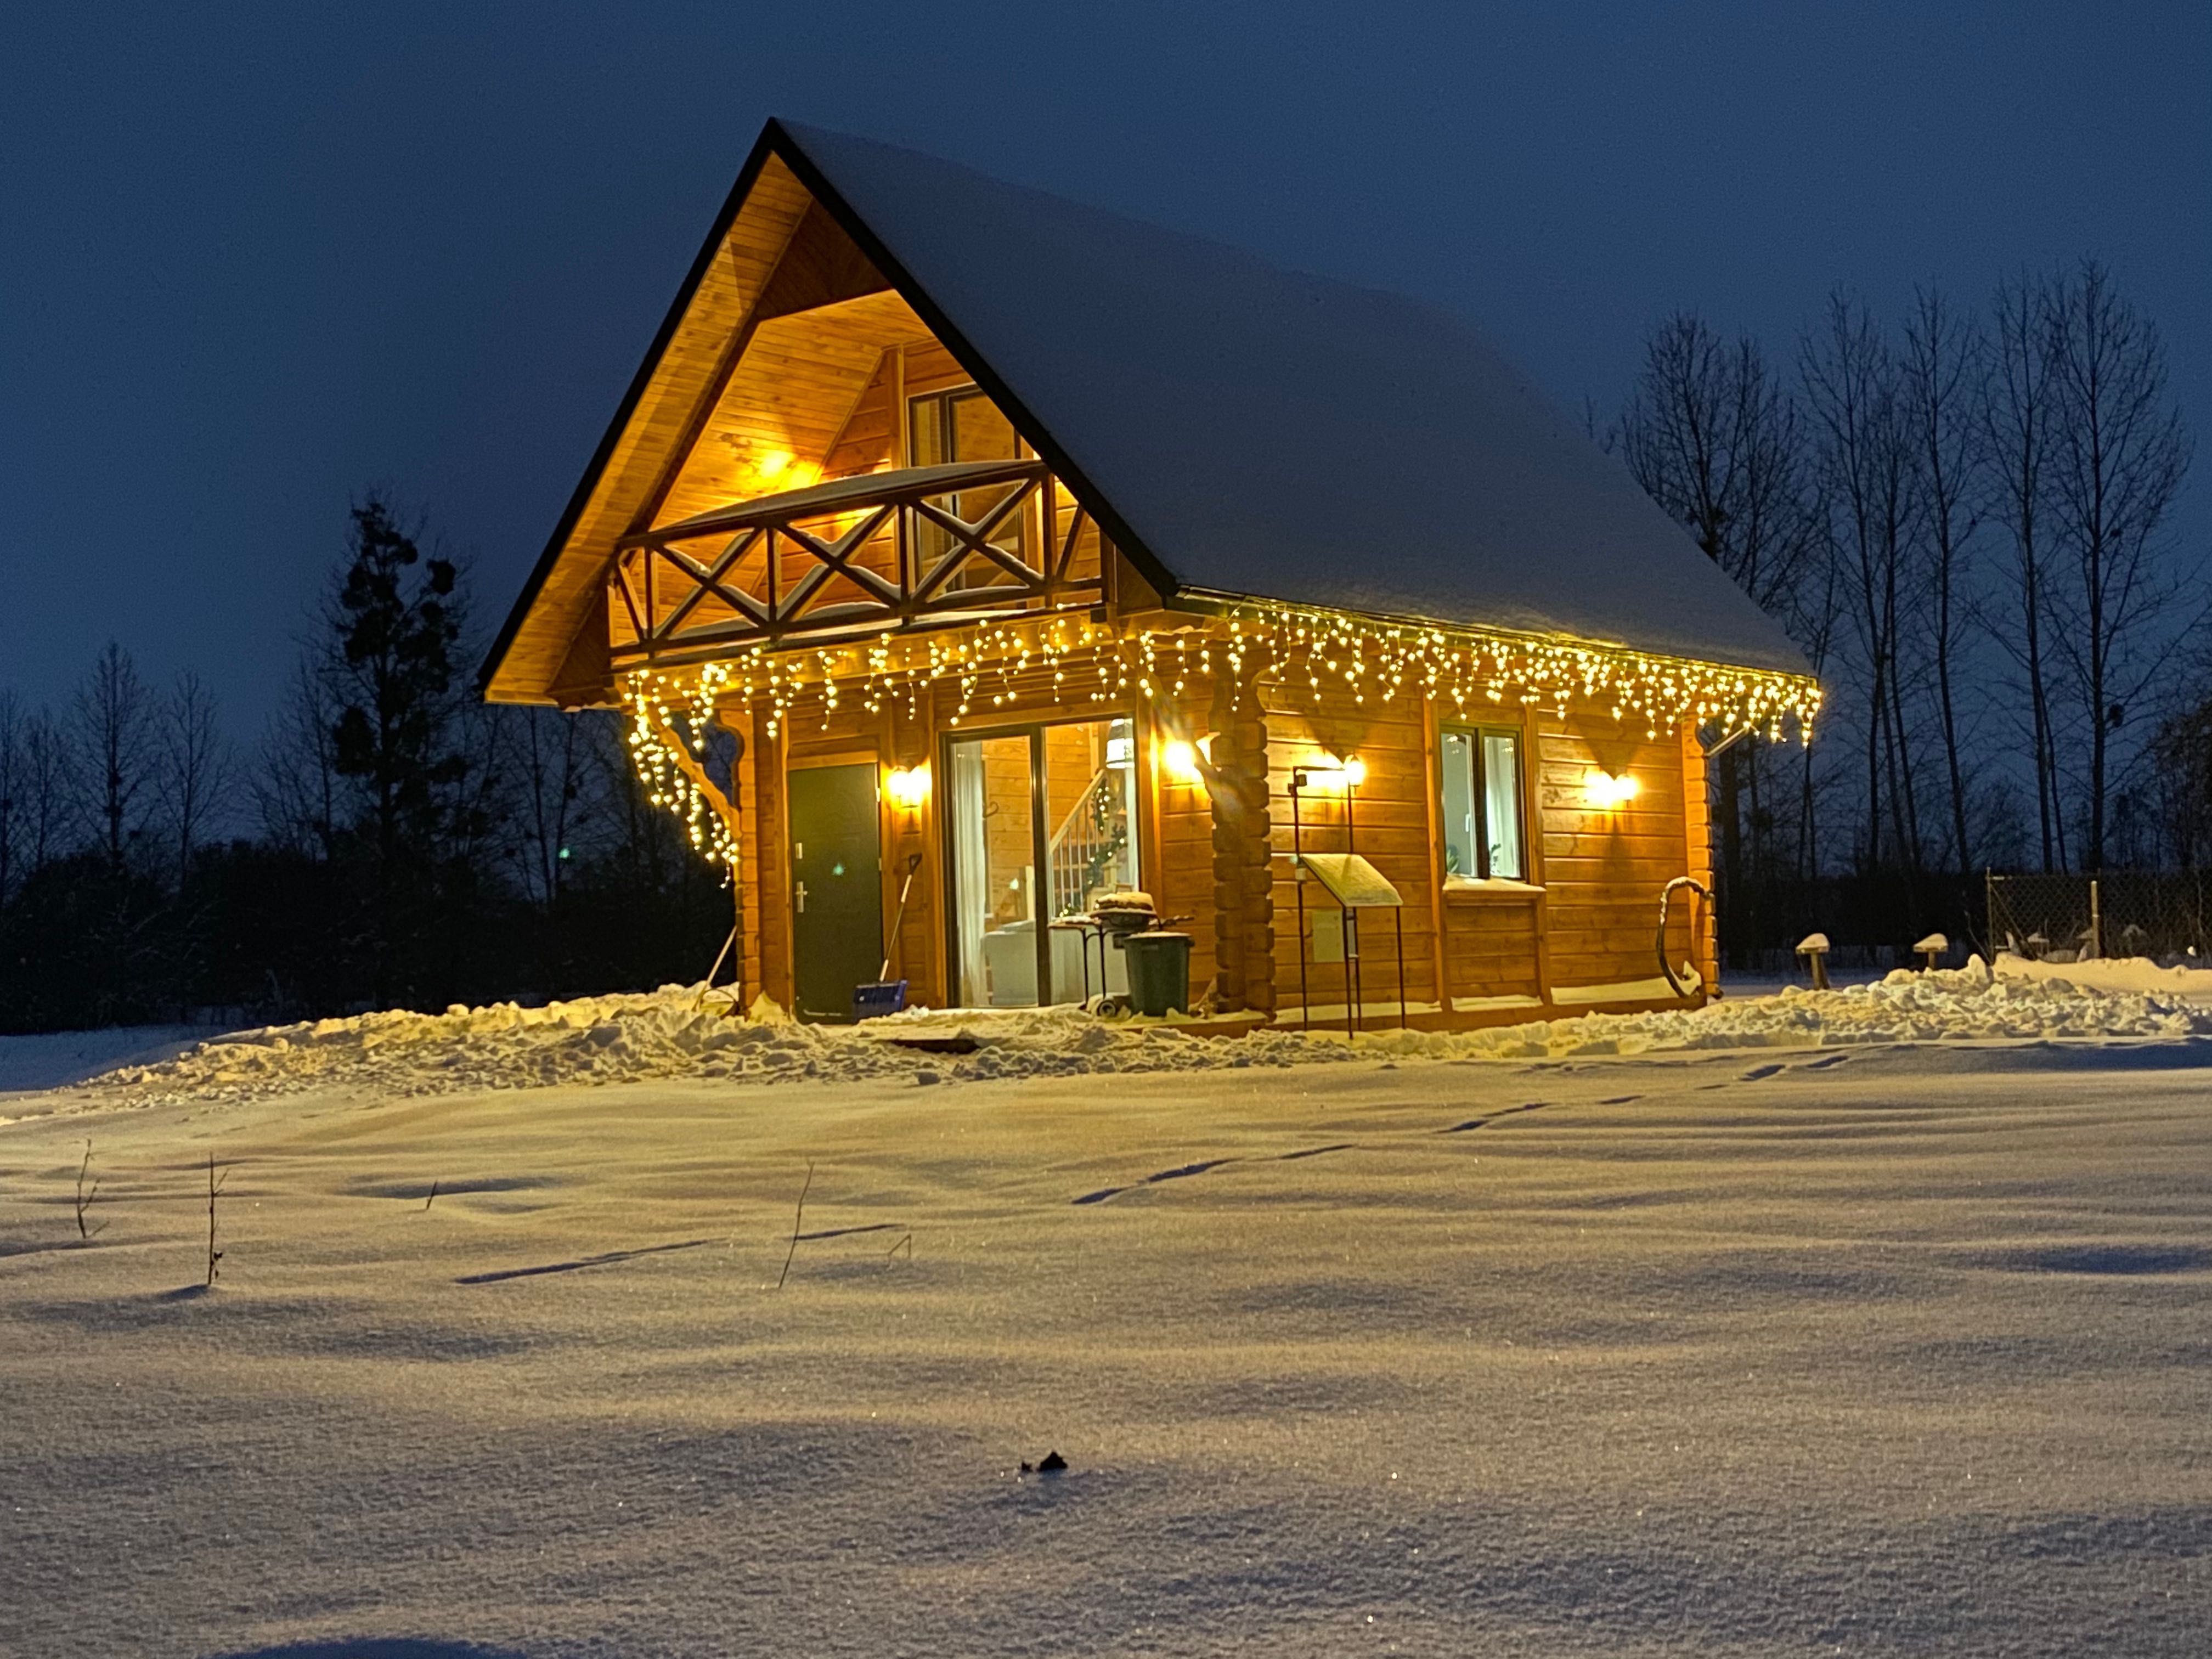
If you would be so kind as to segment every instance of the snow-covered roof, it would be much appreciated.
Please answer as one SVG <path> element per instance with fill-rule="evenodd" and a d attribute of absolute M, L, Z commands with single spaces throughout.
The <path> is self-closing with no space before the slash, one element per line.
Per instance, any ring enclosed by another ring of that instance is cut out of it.
<path fill-rule="evenodd" d="M 1275 266 L 1234 249 L 1003 182 L 930 156 L 795 123 L 779 124 L 800 155 L 793 166 L 939 330 L 1039 447 L 1121 530 L 1116 540 L 1168 584 L 1323 606 L 1565 634 L 1751 667 L 1808 672 L 1802 653 L 1640 489 L 1475 331 L 1435 306 Z"/>
<path fill-rule="evenodd" d="M 697 428 L 689 411 L 727 380 L 726 356 L 811 204 L 817 204 L 1007 415 L 1143 574 L 1170 600 L 1239 596 L 1380 615 L 1552 634 L 1758 669 L 1808 673 L 1799 650 L 1607 457 L 1470 327 L 1432 305 L 1325 278 L 1279 270 L 1242 252 L 989 178 L 947 161 L 813 127 L 769 121 L 484 666 L 486 693 L 496 701 L 547 702 L 569 658 L 590 659 L 587 621 L 616 546 L 657 499 L 654 484 Z"/>

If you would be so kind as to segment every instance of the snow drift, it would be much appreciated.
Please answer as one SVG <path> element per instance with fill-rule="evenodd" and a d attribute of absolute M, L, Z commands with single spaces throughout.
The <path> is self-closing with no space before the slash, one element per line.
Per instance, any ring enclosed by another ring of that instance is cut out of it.
<path fill-rule="evenodd" d="M 1717 1003 L 1702 1010 L 1566 1018 L 1462 1033 L 1376 1031 L 1348 1046 L 1338 1033 L 1261 1030 L 1241 1038 L 1202 1037 L 1157 1023 L 1106 1024 L 1073 1009 L 907 1014 L 854 1028 L 800 1025 L 769 1010 L 744 1019 L 702 1006 L 697 988 L 666 986 L 656 993 L 587 998 L 534 1008 L 503 1004 L 430 1015 L 392 1012 L 243 1031 L 216 1038 L 164 1063 L 119 1067 L 88 1086 L 142 1102 L 240 1099 L 334 1085 L 392 1096 L 689 1077 L 740 1080 L 916 1077 L 926 1081 L 1278 1066 L 1374 1058 L 1531 1060 L 1675 1051 L 2017 1039 L 2181 1038 L 2212 1032 L 2212 1012 L 2164 996 L 2094 989 L 2063 979 L 1995 977 L 1978 958 L 1961 969 L 1923 974 L 1902 969 L 1874 984 Z M 975 1040 L 969 1054 L 923 1053 L 891 1039 L 960 1036 Z"/>

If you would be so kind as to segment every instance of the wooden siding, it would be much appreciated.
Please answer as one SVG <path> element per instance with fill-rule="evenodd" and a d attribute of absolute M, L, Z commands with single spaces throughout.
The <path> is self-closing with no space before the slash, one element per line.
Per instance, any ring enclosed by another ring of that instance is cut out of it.
<path fill-rule="evenodd" d="M 1652 740 L 1606 719 L 1560 718 L 1548 711 L 1538 717 L 1537 811 L 1540 831 L 1550 973 L 1553 988 L 1648 981 L 1660 971 L 1652 945 L 1661 891 L 1670 878 L 1690 872 L 1682 740 L 1670 732 Z M 1594 809 L 1586 799 L 1586 775 L 1593 769 L 1635 778 L 1638 790 L 1631 800 L 1615 809 Z"/>
<path fill-rule="evenodd" d="M 1367 773 L 1352 801 L 1356 846 L 1402 894 L 1407 996 L 1420 1024 L 1463 1024 L 1543 1016 L 1557 988 L 1648 984 L 1659 970 L 1652 946 L 1660 891 L 1676 875 L 1709 876 L 1703 753 L 1690 732 L 1650 740 L 1606 719 L 1513 710 L 1485 724 L 1521 724 L 1530 883 L 1518 886 L 1446 883 L 1437 830 L 1436 715 L 1416 701 L 1365 706 L 1263 678 L 1255 689 L 1266 730 L 1269 792 L 1273 1005 L 1296 1017 L 1301 948 L 1291 865 L 1290 771 L 1330 756 L 1359 758 Z M 744 857 L 747 983 L 785 1001 L 790 988 L 788 883 L 782 852 L 781 768 L 873 757 L 884 766 L 930 764 L 935 787 L 918 812 L 884 806 L 884 895 L 887 936 L 908 855 L 923 856 L 892 952 L 915 1002 L 948 1006 L 941 739 L 1129 713 L 1137 718 L 1141 757 L 1139 842 L 1143 879 L 1164 914 L 1190 917 L 1194 1001 L 1219 969 L 1214 912 L 1219 854 L 1210 786 L 1165 775 L 1160 755 L 1168 740 L 1200 738 L 1221 704 L 1208 678 L 1192 671 L 1173 707 L 1146 711 L 1073 696 L 1055 704 L 1042 666 L 1017 679 L 1010 708 L 956 720 L 957 689 L 940 684 L 911 716 L 903 700 L 872 715 L 849 693 L 827 717 L 818 702 L 793 708 L 781 744 L 766 741 L 757 720 L 735 722 L 750 735 L 738 775 L 747 834 Z M 1363 998 L 1370 1026 L 1393 1024 L 1397 988 L 1395 933 L 1387 911 L 1365 921 Z M 1300 804 L 1308 851 L 1343 848 L 1343 796 L 1310 793 Z M 1637 778 L 1636 797 L 1616 810 L 1589 805 L 1584 775 L 1592 768 Z M 1342 968 L 1307 960 L 1312 1004 L 1341 1009 Z M 1669 942 L 1711 975 L 1711 930 L 1693 945 L 1686 920 Z M 1082 685 L 1091 665 L 1082 653 L 1068 661 L 1070 684 Z M 1309 889 L 1308 920 L 1332 904 Z M 1048 805 L 1048 829 L 1070 805 L 1058 796 Z M 1592 1004 L 1585 998 L 1556 1009 L 1579 1014 Z M 1648 989 L 1616 1000 L 1652 1001 Z"/>
<path fill-rule="evenodd" d="M 1277 1006 L 1288 1009 L 1298 1005 L 1300 954 L 1305 955 L 1308 992 L 1315 1006 L 1340 1005 L 1344 1000 L 1344 965 L 1312 963 L 1311 928 L 1316 913 L 1335 908 L 1333 901 L 1310 885 L 1305 908 L 1307 938 L 1301 939 L 1297 888 L 1290 859 L 1295 839 L 1310 852 L 1354 850 L 1370 861 L 1401 895 L 1406 1000 L 1431 1006 L 1437 1001 L 1435 887 L 1440 871 L 1431 830 L 1432 778 L 1425 712 L 1418 700 L 1355 704 L 1348 695 L 1327 694 L 1317 707 L 1307 686 L 1263 679 L 1259 691 L 1267 725 L 1273 846 L 1278 856 L 1273 884 Z M 1361 1000 L 1370 1013 L 1398 1000 L 1398 935 L 1387 910 L 1362 920 Z M 1349 837 L 1342 793 L 1306 793 L 1298 803 L 1303 830 L 1294 830 L 1290 795 L 1291 772 L 1331 757 L 1360 759 L 1367 776 L 1352 795 Z"/>

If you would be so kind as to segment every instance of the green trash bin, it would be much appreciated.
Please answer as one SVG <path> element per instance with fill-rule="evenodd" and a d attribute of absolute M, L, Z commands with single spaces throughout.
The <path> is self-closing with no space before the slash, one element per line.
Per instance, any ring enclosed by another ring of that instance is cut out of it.
<path fill-rule="evenodd" d="M 1128 935 L 1122 942 L 1127 961 L 1129 1000 L 1138 1012 L 1152 1017 L 1164 1016 L 1170 1009 L 1187 1010 L 1189 1003 L 1189 965 L 1193 940 L 1187 933 L 1156 930 Z"/>

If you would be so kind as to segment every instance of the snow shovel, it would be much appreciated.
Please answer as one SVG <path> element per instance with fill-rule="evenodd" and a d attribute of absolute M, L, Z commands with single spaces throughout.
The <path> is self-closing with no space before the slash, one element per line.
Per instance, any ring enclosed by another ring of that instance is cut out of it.
<path fill-rule="evenodd" d="M 917 852 L 908 854 L 893 925 L 886 943 L 886 952 L 879 969 L 878 982 L 855 987 L 853 1000 L 854 1023 L 900 1012 L 904 1007 L 908 981 L 889 981 L 888 974 L 914 878 L 922 861 L 922 854 Z"/>

